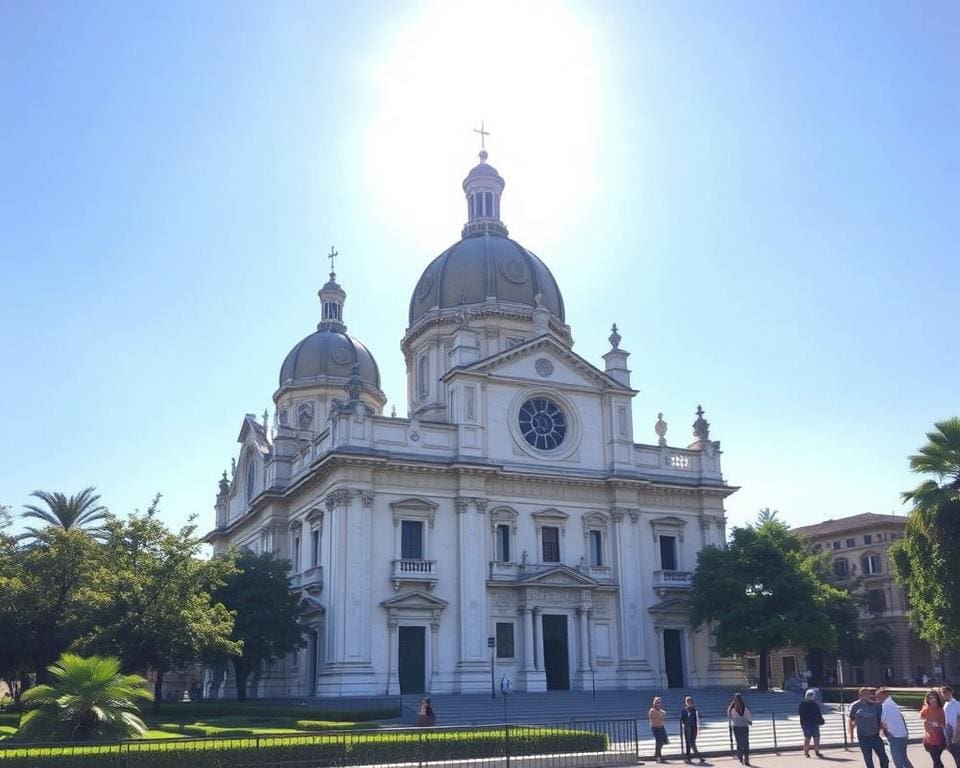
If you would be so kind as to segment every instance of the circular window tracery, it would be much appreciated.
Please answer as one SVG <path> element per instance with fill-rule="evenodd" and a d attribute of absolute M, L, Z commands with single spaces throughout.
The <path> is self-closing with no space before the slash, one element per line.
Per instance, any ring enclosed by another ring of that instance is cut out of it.
<path fill-rule="evenodd" d="M 559 406 L 551 400 L 543 397 L 536 397 L 526 400 L 520 407 L 518 415 L 518 423 L 521 434 L 527 443 L 535 449 L 548 451 L 556 449 L 563 443 L 567 433 L 567 423 L 565 415 Z"/>

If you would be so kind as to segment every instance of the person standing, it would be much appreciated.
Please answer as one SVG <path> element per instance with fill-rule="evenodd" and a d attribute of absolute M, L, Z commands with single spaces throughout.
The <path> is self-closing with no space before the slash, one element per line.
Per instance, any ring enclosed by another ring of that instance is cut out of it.
<path fill-rule="evenodd" d="M 914 768 L 907 754 L 909 734 L 905 720 L 900 710 L 885 688 L 880 688 L 877 692 L 877 699 L 881 706 L 881 721 L 882 729 L 887 737 L 890 748 L 891 757 L 895 768 Z"/>
<path fill-rule="evenodd" d="M 749 727 L 752 723 L 752 715 L 740 693 L 735 693 L 732 700 L 727 709 L 727 716 L 732 728 L 735 740 L 737 758 L 742 765 L 750 766 L 749 755 Z"/>
<path fill-rule="evenodd" d="M 653 699 L 652 706 L 648 712 L 648 718 L 652 733 L 655 740 L 655 760 L 659 763 L 664 763 L 668 762 L 662 756 L 662 749 L 669 741 L 665 725 L 666 712 L 664 710 L 662 704 L 662 698 L 658 696 Z"/>
<path fill-rule="evenodd" d="M 825 723 L 820 706 L 816 700 L 816 691 L 809 689 L 805 693 L 804 700 L 799 703 L 799 716 L 804 738 L 803 747 L 805 757 L 809 758 L 812 745 L 818 758 L 824 757 L 819 750 L 820 740 L 820 726 Z"/>
<path fill-rule="evenodd" d="M 924 723 L 925 734 L 923 740 L 924 749 L 929 753 L 933 762 L 933 768 L 944 768 L 941 757 L 946 745 L 946 739 L 945 716 L 943 708 L 943 701 L 939 693 L 935 690 L 930 690 L 925 697 L 925 702 L 920 712 L 920 717 Z"/>
<path fill-rule="evenodd" d="M 858 690 L 859 700 L 851 706 L 849 714 L 849 734 L 852 742 L 855 732 L 862 752 L 866 768 L 874 768 L 873 753 L 877 754 L 880 764 L 880 768 L 888 768 L 889 760 L 880 733 L 882 711 L 880 706 L 877 702 L 872 700 L 874 689 L 863 687 Z"/>
<path fill-rule="evenodd" d="M 941 689 L 944 701 L 946 748 L 950 753 L 958 768 L 960 768 L 960 702 L 954 696 L 953 688 L 949 685 L 944 685 Z"/>
<path fill-rule="evenodd" d="M 700 722 L 699 713 L 696 708 L 694 698 L 688 695 L 685 699 L 685 704 L 680 716 L 680 721 L 683 735 L 685 742 L 685 761 L 690 763 L 692 754 L 696 755 L 701 763 L 705 762 L 700 753 L 696 745 L 696 741 L 699 729 Z"/>
<path fill-rule="evenodd" d="M 422 700 L 419 710 L 416 725 L 423 727 L 432 727 L 436 725 L 436 713 L 432 705 L 431 699 L 428 697 Z"/>

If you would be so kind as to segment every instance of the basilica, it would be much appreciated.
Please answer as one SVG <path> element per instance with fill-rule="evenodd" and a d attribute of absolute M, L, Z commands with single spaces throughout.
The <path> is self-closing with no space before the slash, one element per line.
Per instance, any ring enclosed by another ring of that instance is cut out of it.
<path fill-rule="evenodd" d="M 560 288 L 545 262 L 510 237 L 501 217 L 502 178 L 483 153 L 463 182 L 468 214 L 460 239 L 427 264 L 412 289 L 407 328 L 400 345 L 407 371 L 408 416 L 385 415 L 379 367 L 371 351 L 346 331 L 345 293 L 333 271 L 321 289 L 318 328 L 293 346 L 280 366 L 273 423 L 248 415 L 242 420 L 234 475 L 221 479 L 214 527 L 205 538 L 217 552 L 244 547 L 290 559 L 290 587 L 302 596 L 308 645 L 254 675 L 251 695 L 291 697 L 490 691 L 491 679 L 508 678 L 516 691 L 735 685 L 743 680 L 737 664 L 714 653 L 709 629 L 690 630 L 686 597 L 700 548 L 725 543 L 724 499 L 736 490 L 722 479 L 719 447 L 699 406 L 687 446 L 670 445 L 662 415 L 650 427 L 656 443 L 634 442 L 634 398 L 627 353 L 615 325 L 600 366 L 576 354 Z M 206 696 L 233 696 L 229 669 L 207 671 Z"/>

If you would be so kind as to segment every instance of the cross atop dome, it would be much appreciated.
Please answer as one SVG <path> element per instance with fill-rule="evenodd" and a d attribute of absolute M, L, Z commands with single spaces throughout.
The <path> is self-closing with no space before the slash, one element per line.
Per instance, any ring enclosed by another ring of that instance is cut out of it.
<path fill-rule="evenodd" d="M 495 169 L 487 163 L 488 154 L 485 148 L 485 138 L 491 134 L 485 130 L 485 124 L 481 120 L 481 128 L 472 130 L 481 136 L 480 164 L 471 169 L 463 183 L 463 187 L 468 205 L 468 220 L 463 229 L 462 236 L 466 237 L 473 234 L 484 233 L 508 236 L 508 231 L 500 218 L 500 200 L 505 184 L 504 180 Z"/>

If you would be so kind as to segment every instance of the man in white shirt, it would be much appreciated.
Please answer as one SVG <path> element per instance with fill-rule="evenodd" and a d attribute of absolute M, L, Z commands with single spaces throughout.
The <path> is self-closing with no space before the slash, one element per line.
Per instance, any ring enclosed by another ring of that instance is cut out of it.
<path fill-rule="evenodd" d="M 909 734 L 903 716 L 898 707 L 885 688 L 879 688 L 876 693 L 877 700 L 881 705 L 881 723 L 883 731 L 887 738 L 890 748 L 891 757 L 895 768 L 913 768 L 907 754 L 907 750 Z"/>
<path fill-rule="evenodd" d="M 958 768 L 960 768 L 960 732 L 958 732 L 958 721 L 960 721 L 960 701 L 954 698 L 952 686 L 944 685 L 941 690 L 945 701 L 944 712 L 946 727 L 947 748 L 955 761 Z"/>

